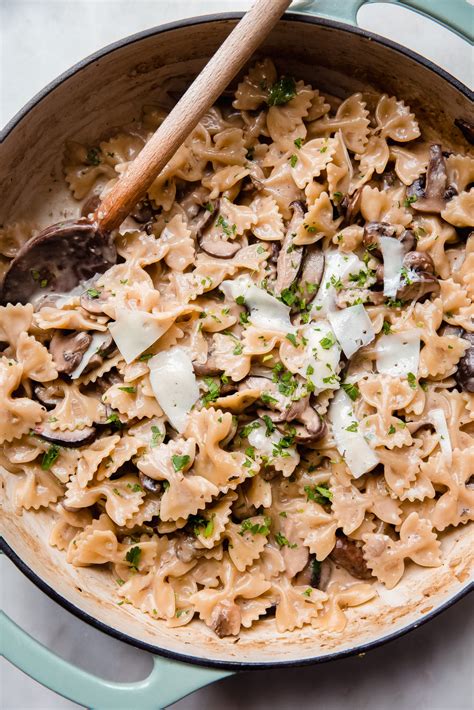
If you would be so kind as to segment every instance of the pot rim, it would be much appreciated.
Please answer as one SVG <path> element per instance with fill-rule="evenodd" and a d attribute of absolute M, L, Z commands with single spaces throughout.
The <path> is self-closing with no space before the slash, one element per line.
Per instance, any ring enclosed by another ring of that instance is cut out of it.
<path fill-rule="evenodd" d="M 403 636 L 412 630 L 431 620 L 465 596 L 474 589 L 474 582 L 468 583 L 458 592 L 436 607 L 431 612 L 420 618 L 411 622 L 394 632 L 366 643 L 322 656 L 287 661 L 257 662 L 224 661 L 171 651 L 148 643 L 124 633 L 92 616 L 61 595 L 50 586 L 20 558 L 4 538 L 0 536 L 0 549 L 30 581 L 55 602 L 83 621 L 114 638 L 152 654 L 198 666 L 234 671 L 262 670 L 266 669 L 299 667 L 328 662 L 364 653 Z M 217 13 L 183 19 L 138 32 L 109 44 L 78 62 L 55 78 L 36 94 L 11 118 L 0 132 L 0 144 L 4 141 L 30 111 L 61 84 L 94 62 L 124 47 L 147 38 L 170 31 L 196 25 L 219 21 L 238 20 L 244 13 L 228 12 L 230 13 Z M 393 41 L 361 28 L 316 16 L 292 13 L 285 13 L 285 20 L 312 24 L 358 35 L 377 42 L 416 61 L 451 84 L 465 96 L 472 101 L 474 94 L 467 86 L 433 62 Z"/>
<path fill-rule="evenodd" d="M 474 581 L 469 582 L 457 593 L 425 615 L 413 621 L 394 632 L 366 643 L 341 651 L 337 651 L 326 655 L 288 661 L 258 662 L 225 661 L 176 652 L 146 642 L 124 633 L 92 616 L 65 598 L 48 584 L 21 559 L 1 536 L 0 541 L 0 549 L 28 579 L 52 600 L 82 621 L 116 639 L 154 655 L 198 666 L 233 671 L 246 671 L 301 667 L 324 663 L 365 653 L 403 636 L 433 619 L 474 590 Z"/>
<path fill-rule="evenodd" d="M 177 29 L 218 21 L 238 20 L 243 17 L 244 12 L 228 12 L 226 13 L 215 13 L 187 18 L 156 26 L 130 35 L 111 43 L 87 56 L 60 74 L 32 97 L 22 108 L 18 110 L 0 131 L 0 145 L 30 111 L 61 84 L 94 62 L 117 50 L 140 41 L 149 37 Z M 419 63 L 452 85 L 471 101 L 474 99 L 474 92 L 470 90 L 468 86 L 433 62 L 419 54 L 391 40 L 357 26 L 353 26 L 340 22 L 302 13 L 285 13 L 284 20 L 313 24 L 355 34 L 374 41 L 402 54 Z"/>

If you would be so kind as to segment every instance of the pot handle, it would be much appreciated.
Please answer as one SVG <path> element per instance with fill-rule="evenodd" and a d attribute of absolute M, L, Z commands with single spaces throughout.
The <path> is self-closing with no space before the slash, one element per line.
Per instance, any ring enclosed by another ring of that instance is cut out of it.
<path fill-rule="evenodd" d="M 153 668 L 149 676 L 142 681 L 126 683 L 112 682 L 91 674 L 73 665 L 56 655 L 25 632 L 2 612 L 0 616 L 0 630 L 1 652 L 10 662 L 43 685 L 63 696 L 85 707 L 97 710 L 128 710 L 133 707 L 142 710 L 158 710 L 171 704 L 200 688 L 231 674 L 231 671 L 193 666 L 153 655 Z"/>
<path fill-rule="evenodd" d="M 463 38 L 472 43 L 474 39 L 473 26 L 474 28 L 473 7 L 467 0 L 298 0 L 291 7 L 298 12 L 311 13 L 316 12 L 318 16 L 342 21 L 357 26 L 357 13 L 361 6 L 367 2 L 378 2 L 397 3 L 418 13 L 426 16 L 445 26 L 458 34 Z"/>

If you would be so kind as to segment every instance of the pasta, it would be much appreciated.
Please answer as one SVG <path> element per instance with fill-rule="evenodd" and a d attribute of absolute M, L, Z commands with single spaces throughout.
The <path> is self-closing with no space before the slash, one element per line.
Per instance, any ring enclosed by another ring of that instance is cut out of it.
<path fill-rule="evenodd" d="M 344 632 L 347 610 L 367 603 L 377 595 L 376 581 L 391 589 L 400 582 L 408 566 L 433 567 L 443 564 L 441 543 L 445 530 L 474 521 L 474 321 L 473 206 L 474 156 L 447 152 L 426 140 L 422 127 L 404 101 L 383 94 L 370 101 L 360 92 L 339 101 L 292 77 L 280 76 L 273 62 L 266 58 L 250 68 L 237 87 L 233 101 L 219 103 L 204 116 L 115 235 L 118 263 L 70 292 L 54 295 L 40 278 L 34 304 L 9 303 L 0 308 L 0 462 L 10 478 L 17 512 L 49 509 L 52 518 L 50 541 L 74 567 L 105 565 L 117 582 L 117 604 L 127 602 L 171 627 L 204 622 L 220 637 L 233 636 L 271 616 L 280 633 L 308 626 L 316 634 Z M 166 115 L 162 106 L 145 106 L 140 120 L 94 146 L 68 141 L 63 161 L 65 180 L 74 198 L 85 203 L 111 189 Z M 28 223 L 14 223 L 0 230 L 1 263 L 9 261 L 35 228 Z"/>

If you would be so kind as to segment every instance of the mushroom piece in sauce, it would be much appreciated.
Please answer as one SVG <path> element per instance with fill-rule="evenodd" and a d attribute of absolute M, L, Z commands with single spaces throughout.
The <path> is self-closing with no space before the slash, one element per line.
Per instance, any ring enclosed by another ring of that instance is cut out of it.
<path fill-rule="evenodd" d="M 330 555 L 331 560 L 337 565 L 341 566 L 355 578 L 364 580 L 371 579 L 372 575 L 363 556 L 362 545 L 358 542 L 343 535 L 336 538 L 336 543 Z"/>
<path fill-rule="evenodd" d="M 463 390 L 471 393 L 474 392 L 474 333 L 469 333 L 464 331 L 461 337 L 471 343 L 458 363 L 456 375 L 456 379 L 459 385 Z"/>
<path fill-rule="evenodd" d="M 223 231 L 220 235 L 214 228 L 218 221 L 215 221 L 211 227 L 205 231 L 203 231 L 204 226 L 209 222 L 209 219 L 215 211 L 211 212 L 205 209 L 208 215 L 204 214 L 201 215 L 201 222 L 202 226 L 198 227 L 197 236 L 200 248 L 206 253 L 211 256 L 219 258 L 232 258 L 243 247 L 239 240 L 225 239 L 226 235 Z"/>
<path fill-rule="evenodd" d="M 315 297 L 323 275 L 325 264 L 325 257 L 320 243 L 305 246 L 301 272 L 298 281 L 298 294 L 307 306 Z"/>
<path fill-rule="evenodd" d="M 305 211 L 303 202 L 295 201 L 289 204 L 293 211 L 293 215 L 287 227 L 286 233 L 282 243 L 277 262 L 277 276 L 274 290 L 276 295 L 280 295 L 285 290 L 291 287 L 297 278 L 301 265 L 303 257 L 303 247 L 294 245 L 293 242 L 298 227 L 303 223 Z"/>
<path fill-rule="evenodd" d="M 423 178 L 418 179 L 407 188 L 407 194 L 411 207 L 417 211 L 427 213 L 439 213 L 445 208 L 446 202 L 447 174 L 445 160 L 443 154 L 441 144 L 432 144 L 430 147 L 430 158 L 425 178 L 425 183 L 423 188 Z"/>
<path fill-rule="evenodd" d="M 57 330 L 53 336 L 49 346 L 49 350 L 53 358 L 56 368 L 60 373 L 69 374 L 74 371 L 81 361 L 84 354 L 92 341 L 92 337 L 89 333 L 80 331 L 65 334 L 61 331 Z"/>
<path fill-rule="evenodd" d="M 229 636 L 233 636 L 238 634 L 241 626 L 241 613 L 240 608 L 235 602 L 225 601 L 216 606 L 211 616 L 210 625 L 211 627 L 219 638 L 223 638 Z"/>
<path fill-rule="evenodd" d="M 69 448 L 76 448 L 91 444 L 95 439 L 96 435 L 96 431 L 95 427 L 85 427 L 80 429 L 60 431 L 62 430 L 53 430 L 47 423 L 43 423 L 36 426 L 33 431 L 38 436 L 48 442 Z"/>
<path fill-rule="evenodd" d="M 434 264 L 429 254 L 423 252 L 411 251 L 406 254 L 403 261 L 403 272 L 397 294 L 397 298 L 404 300 L 419 300 L 429 293 L 438 293 L 440 290 L 439 282 L 434 272 Z"/>

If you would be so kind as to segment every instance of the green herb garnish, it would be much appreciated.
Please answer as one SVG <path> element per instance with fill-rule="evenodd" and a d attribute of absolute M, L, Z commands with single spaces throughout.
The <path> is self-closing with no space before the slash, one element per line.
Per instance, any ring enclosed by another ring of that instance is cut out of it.
<path fill-rule="evenodd" d="M 60 453 L 60 447 L 55 444 L 51 444 L 48 449 L 43 455 L 41 463 L 41 470 L 49 470 L 57 459 Z"/>
<path fill-rule="evenodd" d="M 172 455 L 172 461 L 173 467 L 176 472 L 182 471 L 190 462 L 190 455 Z"/>
<path fill-rule="evenodd" d="M 129 562 L 131 568 L 138 571 L 138 567 L 142 550 L 137 546 L 130 548 L 126 554 L 125 558 L 127 562 Z"/>
<path fill-rule="evenodd" d="M 296 85 L 295 81 L 292 77 L 284 76 L 274 83 L 270 89 L 267 101 L 268 105 L 271 106 L 283 105 L 287 103 L 296 96 Z"/>

